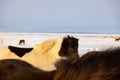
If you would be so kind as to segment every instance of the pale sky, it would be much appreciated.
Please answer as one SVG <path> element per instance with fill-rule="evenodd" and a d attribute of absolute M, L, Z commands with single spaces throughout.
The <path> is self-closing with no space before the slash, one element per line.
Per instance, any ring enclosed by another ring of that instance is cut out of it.
<path fill-rule="evenodd" d="M 69 32 L 92 33 L 120 33 L 120 0 L 0 0 L 0 32 Z"/>

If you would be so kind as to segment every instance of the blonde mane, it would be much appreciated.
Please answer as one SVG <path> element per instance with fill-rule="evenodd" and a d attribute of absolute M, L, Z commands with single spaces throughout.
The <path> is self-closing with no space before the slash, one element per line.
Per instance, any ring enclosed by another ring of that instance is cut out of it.
<path fill-rule="evenodd" d="M 55 63 L 56 62 L 61 59 L 63 58 L 59 56 L 59 50 L 60 50 L 63 39 L 50 39 L 52 40 L 48 40 L 40 44 L 35 45 L 34 49 L 30 52 L 26 54 L 22 57 L 22 60 L 24 60 L 33 65 L 35 65 L 35 67 L 37 67 L 43 70 L 49 71 L 54 70 L 56 69 L 54 65 Z"/>
<path fill-rule="evenodd" d="M 40 44 L 36 44 L 35 47 L 36 49 L 40 48 L 38 49 L 42 50 L 43 53 L 45 53 L 51 49 L 52 49 L 55 44 L 56 44 L 56 40 L 46 40 L 48 41 L 44 41 L 44 42 Z"/>

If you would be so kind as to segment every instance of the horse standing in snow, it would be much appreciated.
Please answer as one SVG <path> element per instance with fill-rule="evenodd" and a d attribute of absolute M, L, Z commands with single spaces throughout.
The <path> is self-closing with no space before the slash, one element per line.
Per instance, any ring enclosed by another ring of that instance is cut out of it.
<path fill-rule="evenodd" d="M 119 37 L 115 39 L 115 42 L 120 41 L 120 37 Z"/>
<path fill-rule="evenodd" d="M 40 44 L 38 44 L 33 48 L 28 49 L 26 48 L 20 48 L 11 46 L 7 46 L 0 48 L 0 59 L 20 59 L 29 63 L 36 67 L 41 69 L 44 70 L 48 71 L 55 70 L 56 68 L 54 64 L 56 62 L 61 59 L 65 59 L 63 58 L 68 57 L 72 60 L 77 59 L 79 58 L 78 49 L 78 39 L 73 37 L 67 36 L 69 37 L 66 37 L 58 39 L 54 39 L 48 40 Z M 28 51 L 30 52 L 27 52 Z"/>
<path fill-rule="evenodd" d="M 23 39 L 19 41 L 19 45 L 25 45 L 25 40 Z"/>
<path fill-rule="evenodd" d="M 3 44 L 3 40 L 4 39 L 0 38 L 0 44 Z"/>

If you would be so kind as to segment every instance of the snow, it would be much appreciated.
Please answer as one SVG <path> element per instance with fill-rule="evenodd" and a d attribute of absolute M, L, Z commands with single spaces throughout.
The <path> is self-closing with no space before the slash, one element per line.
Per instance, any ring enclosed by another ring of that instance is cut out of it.
<path fill-rule="evenodd" d="M 79 39 L 79 50 L 78 48 L 79 54 L 80 56 L 84 54 L 89 51 L 98 50 L 102 50 L 113 47 L 117 47 L 120 46 L 120 41 L 115 42 L 115 38 L 120 37 L 120 34 L 87 34 L 71 33 L 11 33 L 13 32 L 9 33 L 11 32 L 7 33 L 8 32 L 4 33 L 1 32 L 0 35 L 0 39 L 3 39 L 3 43 L 0 43 L 0 47 L 10 45 L 21 47 L 34 47 L 35 44 L 37 44 L 41 43 L 46 40 L 51 39 L 58 38 L 62 38 L 68 35 L 73 36 Z M 26 45 L 21 45 L 21 46 L 18 44 L 20 39 L 24 39 L 26 41 L 25 44 Z"/>

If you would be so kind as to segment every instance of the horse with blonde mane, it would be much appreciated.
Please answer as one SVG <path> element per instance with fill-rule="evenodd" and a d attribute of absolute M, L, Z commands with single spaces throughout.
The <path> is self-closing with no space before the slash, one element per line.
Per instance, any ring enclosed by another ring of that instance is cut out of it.
<path fill-rule="evenodd" d="M 11 46 L 8 46 L 0 48 L 0 57 L 1 61 L 3 59 L 19 59 L 27 62 L 38 68 L 40 68 L 42 70 L 48 71 L 55 70 L 56 68 L 54 64 L 56 62 L 61 59 L 65 59 L 63 58 L 67 57 L 71 58 L 71 60 L 77 59 L 79 58 L 78 49 L 78 39 L 73 37 L 67 36 L 69 37 L 66 37 L 58 39 L 54 39 L 48 40 L 40 44 L 38 44 L 32 49 L 33 48 L 28 49 L 24 48 L 25 49 Z M 30 52 L 27 52 L 28 51 Z"/>

